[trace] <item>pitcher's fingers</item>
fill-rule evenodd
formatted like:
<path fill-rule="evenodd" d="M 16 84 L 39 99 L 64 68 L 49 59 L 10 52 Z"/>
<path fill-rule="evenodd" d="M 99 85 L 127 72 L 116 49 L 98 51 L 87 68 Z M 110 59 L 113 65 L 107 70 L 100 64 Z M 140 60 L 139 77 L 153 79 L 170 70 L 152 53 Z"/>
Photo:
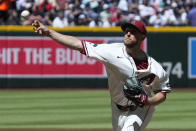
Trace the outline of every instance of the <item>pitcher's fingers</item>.
<path fill-rule="evenodd" d="M 40 27 L 36 28 L 35 27 L 36 31 L 42 30 L 42 28 Z"/>
<path fill-rule="evenodd" d="M 33 24 L 31 24 L 35 27 L 39 27 L 40 25 L 40 24 L 38 20 L 34 20 Z"/>
<path fill-rule="evenodd" d="M 33 28 L 36 30 L 34 32 L 38 34 L 40 34 L 40 31 L 42 31 L 42 28 L 40 27 L 36 28 Z"/>
<path fill-rule="evenodd" d="M 38 34 L 41 35 L 42 35 L 42 30 L 38 30 Z"/>
<path fill-rule="evenodd" d="M 36 34 L 37 32 L 37 31 L 35 27 L 33 29 Z"/>
<path fill-rule="evenodd" d="M 34 22 L 35 23 L 39 23 L 39 21 L 35 19 Z"/>
<path fill-rule="evenodd" d="M 32 23 L 32 26 L 35 26 L 36 22 L 35 24 L 35 19 Z"/>

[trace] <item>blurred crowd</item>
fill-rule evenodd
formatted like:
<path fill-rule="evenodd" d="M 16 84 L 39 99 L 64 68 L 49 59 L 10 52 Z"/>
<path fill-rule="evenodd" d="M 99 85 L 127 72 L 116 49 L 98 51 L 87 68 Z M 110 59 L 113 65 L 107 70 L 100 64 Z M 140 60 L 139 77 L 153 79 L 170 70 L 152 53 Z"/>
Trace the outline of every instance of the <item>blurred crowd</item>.
<path fill-rule="evenodd" d="M 163 26 L 196 26 L 196 8 L 195 6 L 196 0 L 0 0 L 0 25 L 30 25 L 34 19 L 38 19 L 46 25 L 49 25 L 54 27 L 77 26 L 102 27 L 109 27 L 120 26 L 123 22 L 132 20 L 134 19 L 143 21 L 147 26 L 152 26 L 156 27 Z M 20 15 L 23 10 L 27 10 L 31 13 L 28 19 L 22 19 Z"/>

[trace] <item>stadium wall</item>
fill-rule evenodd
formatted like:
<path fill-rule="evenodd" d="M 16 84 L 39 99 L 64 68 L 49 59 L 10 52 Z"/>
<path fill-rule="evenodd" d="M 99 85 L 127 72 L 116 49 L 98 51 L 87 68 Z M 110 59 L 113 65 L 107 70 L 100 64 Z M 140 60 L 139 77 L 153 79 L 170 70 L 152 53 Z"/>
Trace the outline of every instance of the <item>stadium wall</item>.
<path fill-rule="evenodd" d="M 107 88 L 107 80 L 106 73 L 102 64 L 86 57 L 78 52 L 65 48 L 48 38 L 37 36 L 33 31 L 31 26 L 0 26 L 0 88 L 65 88 Z M 141 48 L 156 59 L 157 61 L 161 63 L 164 68 L 170 76 L 171 85 L 178 88 L 185 87 L 196 87 L 196 35 L 196 28 L 190 27 L 161 27 L 159 28 L 147 27 L 148 33 L 148 37 L 143 43 Z M 77 27 L 55 28 L 50 27 L 50 28 L 67 35 L 77 36 L 79 39 L 88 41 L 99 44 L 104 43 L 122 42 L 123 38 L 123 34 L 121 31 L 120 27 L 110 28 L 99 28 Z"/>

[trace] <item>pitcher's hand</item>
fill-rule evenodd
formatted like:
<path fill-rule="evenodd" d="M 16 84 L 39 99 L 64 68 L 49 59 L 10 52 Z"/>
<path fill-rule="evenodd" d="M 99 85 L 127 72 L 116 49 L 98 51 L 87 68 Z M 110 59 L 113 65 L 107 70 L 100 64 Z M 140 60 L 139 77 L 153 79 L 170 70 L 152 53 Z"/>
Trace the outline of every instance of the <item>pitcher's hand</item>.
<path fill-rule="evenodd" d="M 33 20 L 35 21 L 32 23 L 32 27 L 33 26 L 35 27 L 33 28 L 35 33 L 36 33 L 43 36 L 49 36 L 50 30 L 45 26 L 37 20 Z"/>

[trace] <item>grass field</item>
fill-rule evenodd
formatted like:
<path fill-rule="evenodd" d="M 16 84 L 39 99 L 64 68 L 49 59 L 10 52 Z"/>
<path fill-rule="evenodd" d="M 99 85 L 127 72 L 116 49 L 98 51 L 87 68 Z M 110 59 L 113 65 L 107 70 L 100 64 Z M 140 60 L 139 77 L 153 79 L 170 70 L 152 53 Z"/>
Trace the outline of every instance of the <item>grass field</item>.
<path fill-rule="evenodd" d="M 111 116 L 110 103 L 109 92 L 106 90 L 24 90 L 6 91 L 4 90 L 0 92 L 0 129 L 19 129 L 23 128 L 34 129 L 95 129 L 111 129 Z M 175 91 L 166 96 L 168 97 L 166 102 L 156 107 L 156 111 L 150 124 L 149 123 L 148 129 L 196 129 L 196 92 L 192 91 L 181 92 Z"/>

